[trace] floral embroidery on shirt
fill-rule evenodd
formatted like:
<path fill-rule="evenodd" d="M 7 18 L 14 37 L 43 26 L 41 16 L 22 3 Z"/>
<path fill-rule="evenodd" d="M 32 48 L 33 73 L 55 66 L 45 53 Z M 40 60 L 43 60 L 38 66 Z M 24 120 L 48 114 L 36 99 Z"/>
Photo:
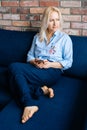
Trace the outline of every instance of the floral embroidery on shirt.
<path fill-rule="evenodd" d="M 57 48 L 55 46 L 51 46 L 51 49 L 49 51 L 50 54 L 53 54 L 57 51 L 55 49 Z"/>

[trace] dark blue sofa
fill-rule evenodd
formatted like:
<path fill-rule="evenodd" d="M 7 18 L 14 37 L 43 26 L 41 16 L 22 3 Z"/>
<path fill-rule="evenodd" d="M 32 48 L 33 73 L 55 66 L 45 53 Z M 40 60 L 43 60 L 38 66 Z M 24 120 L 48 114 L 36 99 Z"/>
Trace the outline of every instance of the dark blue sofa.
<path fill-rule="evenodd" d="M 37 104 L 40 106 L 39 110 L 29 121 L 24 124 L 20 122 L 22 111 L 16 104 L 15 101 L 12 96 L 9 89 L 9 82 L 8 67 L 10 63 L 15 62 L 26 62 L 26 55 L 31 45 L 33 37 L 36 33 L 36 31 L 29 31 L 25 32 L 15 31 L 2 30 L 1 28 L 0 33 L 0 130 L 87 130 L 87 120 L 86 116 L 87 112 L 87 64 L 87 37 L 79 36 L 70 36 L 73 42 L 74 59 L 72 67 L 64 72 L 61 76 L 60 80 L 54 85 L 55 97 L 52 99 L 42 96 L 41 98 L 36 100 Z"/>

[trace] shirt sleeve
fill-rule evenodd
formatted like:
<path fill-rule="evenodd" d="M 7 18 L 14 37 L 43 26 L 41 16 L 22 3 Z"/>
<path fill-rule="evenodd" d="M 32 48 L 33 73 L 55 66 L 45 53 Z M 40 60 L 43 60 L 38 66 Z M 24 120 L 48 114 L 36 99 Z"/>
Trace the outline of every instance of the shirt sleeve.
<path fill-rule="evenodd" d="M 71 38 L 67 35 L 65 41 L 62 53 L 63 55 L 63 59 L 59 62 L 61 63 L 63 67 L 62 70 L 64 70 L 70 68 L 72 66 L 73 58 L 73 47 Z"/>
<path fill-rule="evenodd" d="M 31 60 L 35 59 L 35 53 L 34 55 L 35 51 L 35 47 L 36 39 L 36 34 L 33 39 L 31 47 L 27 54 L 27 62 L 31 61 Z"/>

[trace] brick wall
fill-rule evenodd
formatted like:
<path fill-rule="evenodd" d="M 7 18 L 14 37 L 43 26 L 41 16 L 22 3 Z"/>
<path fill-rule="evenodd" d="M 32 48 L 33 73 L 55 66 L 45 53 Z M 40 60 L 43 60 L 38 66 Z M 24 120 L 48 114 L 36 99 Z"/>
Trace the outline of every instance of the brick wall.
<path fill-rule="evenodd" d="M 87 0 L 0 0 L 0 28 L 6 29 L 9 30 L 18 30 L 22 31 L 31 30 L 37 30 L 39 28 L 40 24 L 41 17 L 45 7 L 50 6 L 57 6 L 61 10 L 63 17 L 64 22 L 63 27 L 65 32 L 72 35 L 82 35 L 87 36 Z"/>

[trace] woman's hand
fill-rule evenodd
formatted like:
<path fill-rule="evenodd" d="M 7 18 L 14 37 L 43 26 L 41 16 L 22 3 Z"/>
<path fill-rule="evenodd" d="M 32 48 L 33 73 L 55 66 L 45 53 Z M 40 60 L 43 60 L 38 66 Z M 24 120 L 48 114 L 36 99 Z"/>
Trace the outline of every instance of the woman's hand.
<path fill-rule="evenodd" d="M 48 60 L 37 60 L 36 62 L 36 66 L 39 68 L 50 68 L 52 63 L 53 62 L 49 62 Z"/>
<path fill-rule="evenodd" d="M 30 64 L 36 65 L 36 60 L 35 59 L 28 62 L 32 63 Z"/>
<path fill-rule="evenodd" d="M 52 67 L 52 62 L 48 61 L 49 60 L 44 60 L 43 68 L 48 68 Z"/>
<path fill-rule="evenodd" d="M 44 64 L 44 60 L 36 59 L 35 60 L 36 64 L 35 62 L 36 67 L 41 68 L 43 68 Z"/>
<path fill-rule="evenodd" d="M 36 59 L 30 61 L 30 63 L 39 68 L 43 68 L 44 60 L 41 60 L 36 58 Z"/>
<path fill-rule="evenodd" d="M 58 62 L 51 62 L 47 60 L 43 60 L 35 59 L 29 62 L 39 68 L 56 68 L 60 69 L 64 67 Z"/>
<path fill-rule="evenodd" d="M 40 68 L 56 68 L 60 69 L 63 68 L 62 64 L 58 62 L 51 62 L 47 60 L 44 60 L 44 63 L 40 65 Z"/>

